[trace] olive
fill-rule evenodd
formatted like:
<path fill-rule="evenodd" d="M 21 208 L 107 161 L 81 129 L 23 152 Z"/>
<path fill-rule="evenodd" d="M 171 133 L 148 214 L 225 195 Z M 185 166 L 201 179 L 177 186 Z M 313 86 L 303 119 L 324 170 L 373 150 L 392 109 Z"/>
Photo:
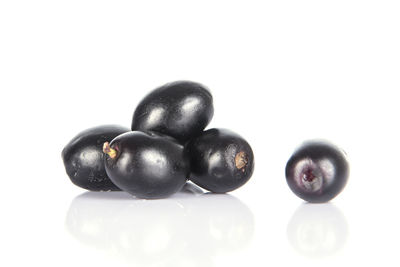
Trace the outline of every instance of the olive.
<path fill-rule="evenodd" d="M 287 163 L 286 168 L 286 180 L 291 190 L 299 197 L 308 202 L 326 202 L 337 196 L 344 188 L 347 182 L 349 174 L 349 165 L 344 152 L 334 145 L 325 141 L 317 141 L 307 141 L 296 150 Z"/>
<path fill-rule="evenodd" d="M 134 113 L 132 121 L 132 130 L 147 131 L 154 131 L 171 136 L 183 143 L 202 132 L 211 120 L 214 112 L 212 95 L 206 87 L 198 83 L 187 81 L 178 81 L 169 83 L 155 89 L 146 96 L 138 105 Z"/>
<path fill-rule="evenodd" d="M 104 166 L 104 155 L 102 151 L 103 142 L 110 141 L 117 136 L 123 133 L 130 131 L 129 128 L 115 125 L 104 125 L 87 129 L 81 132 L 77 135 L 66 145 L 62 151 L 62 157 L 66 171 L 69 177 L 74 184 L 82 188 L 93 191 L 115 191 L 120 189 L 111 182 L 106 173 Z"/>
<path fill-rule="evenodd" d="M 104 143 L 103 151 L 107 154 L 105 161 L 105 165 L 106 171 L 112 181 L 121 189 L 139 198 L 152 199 L 168 197 L 170 195 L 180 190 L 186 182 L 189 174 L 189 163 L 187 158 L 184 154 L 184 147 L 173 138 L 152 132 L 146 132 L 133 131 L 118 136 L 109 143 Z"/>
<path fill-rule="evenodd" d="M 248 181 L 252 175 L 254 167 L 254 156 L 251 148 L 247 141 L 237 134 L 227 129 L 217 129 L 213 128 L 203 132 L 203 133 L 189 142 L 186 146 L 185 151 L 190 157 L 191 171 L 190 180 L 201 187 L 212 192 L 219 193 L 225 193 L 237 189 Z"/>

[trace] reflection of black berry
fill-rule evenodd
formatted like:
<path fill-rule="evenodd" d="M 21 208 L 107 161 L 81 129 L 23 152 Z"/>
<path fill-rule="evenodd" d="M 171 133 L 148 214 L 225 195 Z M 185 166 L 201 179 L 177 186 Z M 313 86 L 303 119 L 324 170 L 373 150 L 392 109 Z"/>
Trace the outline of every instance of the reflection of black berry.
<path fill-rule="evenodd" d="M 103 151 L 107 154 L 105 162 L 106 171 L 112 181 L 121 189 L 139 198 L 153 199 L 167 197 L 181 189 L 186 182 L 189 172 L 189 164 L 184 154 L 183 146 L 171 137 L 164 136 L 151 132 L 142 132 L 134 131 L 117 136 L 110 144 L 108 142 L 104 144 Z"/>
<path fill-rule="evenodd" d="M 147 131 L 154 131 L 171 136 L 182 142 L 187 141 L 203 131 L 213 117 L 213 99 L 208 89 L 202 85 L 197 83 L 186 81 L 176 81 L 178 82 L 169 83 L 154 90 L 141 101 L 134 112 L 132 123 L 132 130 Z"/>
<path fill-rule="evenodd" d="M 111 140 L 121 134 L 129 131 L 129 129 L 124 127 L 113 125 L 106 125 L 90 128 L 80 133 L 71 140 L 65 147 L 62 152 L 62 156 L 66 171 L 72 182 L 76 185 L 85 189 L 96 191 L 119 190 L 119 188 L 115 186 L 107 176 L 104 166 L 104 155 L 102 151 L 103 143 Z"/>
<path fill-rule="evenodd" d="M 190 157 L 191 161 L 191 173 L 190 178 L 193 182 L 207 190 L 217 193 L 225 193 L 237 189 L 248 181 L 253 173 L 254 163 L 254 158 L 252 150 L 249 144 L 240 136 L 226 129 L 210 129 L 193 139 L 187 144 L 186 149 L 187 153 Z"/>
<path fill-rule="evenodd" d="M 304 144 L 296 151 L 289 160 L 286 166 L 286 180 L 291 190 L 299 197 L 309 202 L 326 202 L 332 199 L 342 191 L 346 184 L 349 174 L 349 166 L 344 153 L 333 145 L 326 142 L 311 141 Z"/>

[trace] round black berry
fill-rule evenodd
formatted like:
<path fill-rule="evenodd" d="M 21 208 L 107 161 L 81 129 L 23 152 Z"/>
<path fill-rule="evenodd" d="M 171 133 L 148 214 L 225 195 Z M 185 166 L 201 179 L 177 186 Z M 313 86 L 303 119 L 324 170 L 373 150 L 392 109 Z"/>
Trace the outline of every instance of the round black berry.
<path fill-rule="evenodd" d="M 335 146 L 327 142 L 319 141 L 310 141 L 303 144 L 292 156 L 287 163 L 286 168 L 286 180 L 291 190 L 299 197 L 308 202 L 326 202 L 332 199 L 342 191 L 347 182 L 349 174 L 349 165 L 343 152 Z"/>

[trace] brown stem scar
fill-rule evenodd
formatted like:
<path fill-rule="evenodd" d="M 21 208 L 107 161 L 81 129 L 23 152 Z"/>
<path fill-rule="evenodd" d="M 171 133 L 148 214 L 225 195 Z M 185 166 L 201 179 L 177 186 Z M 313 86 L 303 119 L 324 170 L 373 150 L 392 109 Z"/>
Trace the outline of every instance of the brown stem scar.
<path fill-rule="evenodd" d="M 114 149 L 110 147 L 109 142 L 105 142 L 103 145 L 103 152 L 108 155 L 111 157 L 109 158 L 115 158 L 117 154 L 117 151 Z"/>
<path fill-rule="evenodd" d="M 235 157 L 235 164 L 236 168 L 240 170 L 240 169 L 244 172 L 246 166 L 248 162 L 248 158 L 247 154 L 243 151 L 242 151 L 238 153 L 237 153 Z"/>

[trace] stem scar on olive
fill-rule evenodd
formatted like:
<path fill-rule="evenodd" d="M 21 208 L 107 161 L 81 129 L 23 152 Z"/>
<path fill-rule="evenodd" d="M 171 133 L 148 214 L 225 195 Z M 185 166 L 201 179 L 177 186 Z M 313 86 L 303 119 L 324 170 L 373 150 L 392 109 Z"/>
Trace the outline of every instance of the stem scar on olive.
<path fill-rule="evenodd" d="M 115 149 L 111 148 L 109 142 L 105 142 L 103 146 L 103 152 L 109 156 L 109 157 L 113 159 L 114 158 L 117 156 L 117 151 Z"/>
<path fill-rule="evenodd" d="M 242 171 L 243 173 L 245 170 L 245 168 L 248 162 L 248 158 L 245 152 L 244 151 L 240 151 L 240 152 L 236 154 L 235 159 L 235 164 L 236 168 Z"/>

